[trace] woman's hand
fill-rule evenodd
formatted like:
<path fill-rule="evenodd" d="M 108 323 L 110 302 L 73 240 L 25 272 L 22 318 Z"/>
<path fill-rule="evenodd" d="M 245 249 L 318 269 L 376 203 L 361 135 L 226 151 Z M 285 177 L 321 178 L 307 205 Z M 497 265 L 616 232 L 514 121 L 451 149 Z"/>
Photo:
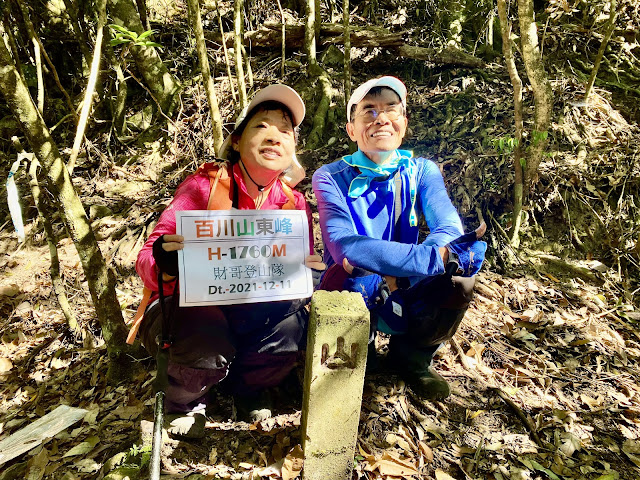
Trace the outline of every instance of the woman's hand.
<path fill-rule="evenodd" d="M 166 234 L 157 239 L 154 243 L 152 252 L 157 266 L 162 273 L 162 277 L 163 281 L 172 281 L 177 277 L 178 269 L 178 262 L 177 251 L 184 248 L 184 236 L 174 234 L 170 235 Z"/>
<path fill-rule="evenodd" d="M 323 264 L 322 257 L 316 254 L 306 256 L 305 261 L 305 266 L 314 270 L 323 271 L 326 269 L 326 264 Z"/>
<path fill-rule="evenodd" d="M 162 248 L 167 252 L 182 250 L 184 247 L 184 236 L 175 234 L 171 235 L 164 234 L 163 239 Z"/>
<path fill-rule="evenodd" d="M 322 273 L 326 268 L 326 264 L 322 261 L 322 257 L 318 255 L 314 254 L 306 257 L 305 260 L 305 266 L 312 270 L 312 278 L 314 290 L 320 284 Z"/>

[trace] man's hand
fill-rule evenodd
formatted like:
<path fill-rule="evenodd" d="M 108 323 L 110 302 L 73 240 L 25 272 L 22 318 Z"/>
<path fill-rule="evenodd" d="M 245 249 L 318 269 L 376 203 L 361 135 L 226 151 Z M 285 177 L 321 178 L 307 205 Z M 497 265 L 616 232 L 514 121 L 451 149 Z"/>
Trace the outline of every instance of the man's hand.
<path fill-rule="evenodd" d="M 343 267 L 346 272 L 350 275 L 353 273 L 354 268 L 349 262 L 346 257 L 343 260 Z"/>
<path fill-rule="evenodd" d="M 487 246 L 486 242 L 478 240 L 483 236 L 486 231 L 486 223 L 482 222 L 478 228 L 473 232 L 468 233 L 461 236 L 447 244 L 446 247 L 449 253 L 449 257 L 457 264 L 458 271 L 453 273 L 466 277 L 470 277 L 476 274 L 480 269 L 485 258 Z"/>
<path fill-rule="evenodd" d="M 383 279 L 384 278 L 391 292 L 392 292 L 398 289 L 396 276 L 383 275 Z M 350 275 L 354 272 L 354 267 L 348 262 L 347 258 L 343 258 L 343 267 L 346 272 Z"/>
<path fill-rule="evenodd" d="M 486 231 L 487 227 L 486 223 L 483 221 L 480 225 L 475 231 L 476 234 L 476 238 L 479 239 L 483 236 Z"/>

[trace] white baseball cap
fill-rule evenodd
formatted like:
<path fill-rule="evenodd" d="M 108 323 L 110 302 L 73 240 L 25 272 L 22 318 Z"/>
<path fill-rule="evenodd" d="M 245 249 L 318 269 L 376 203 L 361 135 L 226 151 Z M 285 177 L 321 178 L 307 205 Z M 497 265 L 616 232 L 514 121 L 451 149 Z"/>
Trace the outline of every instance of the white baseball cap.
<path fill-rule="evenodd" d="M 219 157 L 223 159 L 227 158 L 231 144 L 231 138 L 233 134 L 240 126 L 249 112 L 255 107 L 260 104 L 269 101 L 277 101 L 289 108 L 293 117 L 293 126 L 296 127 L 302 123 L 305 115 L 305 106 L 303 100 L 295 90 L 288 86 L 283 84 L 272 84 L 260 90 L 255 94 L 250 102 L 240 113 L 236 119 L 233 132 L 225 139 L 220 150 Z"/>
<path fill-rule="evenodd" d="M 406 111 L 406 105 L 407 89 L 403 82 L 398 78 L 391 76 L 382 76 L 368 81 L 359 86 L 352 94 L 347 105 L 347 111 L 346 109 L 348 123 L 351 121 L 351 107 L 357 104 L 375 87 L 390 87 L 400 98 L 403 106 Z"/>

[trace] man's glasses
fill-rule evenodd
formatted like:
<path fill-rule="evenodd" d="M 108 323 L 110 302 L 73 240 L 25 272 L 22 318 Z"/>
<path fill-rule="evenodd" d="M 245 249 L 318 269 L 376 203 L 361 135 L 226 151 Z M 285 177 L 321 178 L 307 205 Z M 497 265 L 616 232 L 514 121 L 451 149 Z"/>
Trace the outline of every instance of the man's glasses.
<path fill-rule="evenodd" d="M 354 119 L 360 117 L 367 123 L 373 122 L 377 119 L 380 114 L 384 113 L 388 119 L 388 120 L 393 121 L 397 120 L 404 115 L 404 109 L 402 104 L 394 104 L 396 105 L 389 106 L 384 109 L 380 110 L 373 108 L 366 108 L 362 111 L 354 116 Z"/>

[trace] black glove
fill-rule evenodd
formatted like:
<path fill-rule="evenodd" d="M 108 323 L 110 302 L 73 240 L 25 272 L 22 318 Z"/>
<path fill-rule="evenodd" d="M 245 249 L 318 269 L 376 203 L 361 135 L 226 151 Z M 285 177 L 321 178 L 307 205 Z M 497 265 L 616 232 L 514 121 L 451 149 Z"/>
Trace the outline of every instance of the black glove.
<path fill-rule="evenodd" d="M 165 251 L 162 246 L 164 242 L 164 234 L 156 239 L 153 244 L 152 253 L 157 266 L 161 272 L 165 273 L 172 276 L 178 276 L 178 251 Z"/>
<path fill-rule="evenodd" d="M 322 276 L 326 270 L 319 270 L 311 268 L 312 274 L 312 282 L 314 291 L 318 286 L 319 286 L 321 282 Z"/>
<path fill-rule="evenodd" d="M 470 232 L 459 237 L 445 246 L 449 252 L 449 261 L 445 268 L 449 274 L 456 274 L 465 277 L 470 277 L 478 273 L 484 261 L 487 248 L 486 242 L 478 240 L 476 232 Z"/>

